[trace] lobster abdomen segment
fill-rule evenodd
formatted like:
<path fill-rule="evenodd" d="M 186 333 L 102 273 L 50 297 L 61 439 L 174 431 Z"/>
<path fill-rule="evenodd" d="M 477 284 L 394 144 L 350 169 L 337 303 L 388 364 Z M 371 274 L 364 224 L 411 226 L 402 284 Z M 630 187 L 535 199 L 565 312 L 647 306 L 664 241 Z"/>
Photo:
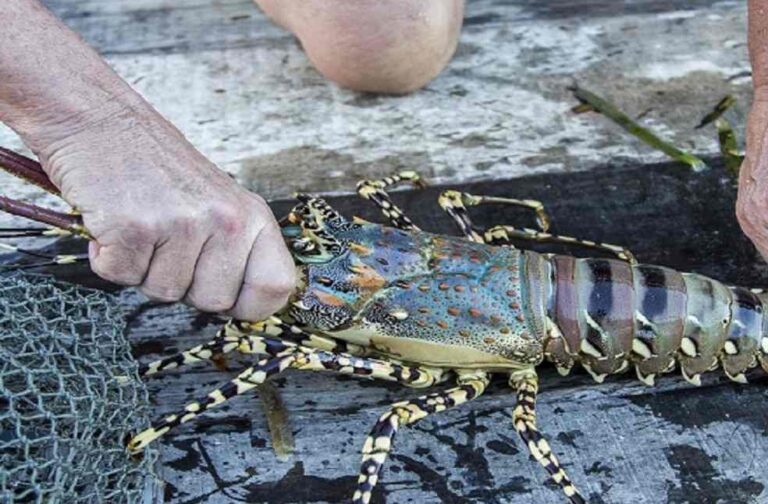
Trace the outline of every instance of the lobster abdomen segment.
<path fill-rule="evenodd" d="M 760 298 L 747 289 L 727 286 L 711 278 L 651 265 L 635 265 L 612 259 L 580 259 L 567 256 L 544 256 L 526 251 L 526 264 L 548 273 L 549 287 L 533 290 L 547 293 L 548 298 L 530 306 L 545 306 L 549 329 L 545 338 L 545 357 L 562 369 L 567 369 L 580 362 L 599 382 L 608 374 L 622 372 L 633 364 L 640 379 L 651 385 L 656 375 L 673 370 L 677 362 L 687 380 L 698 384 L 700 374 L 721 365 L 731 380 L 744 381 L 744 372 L 759 362 L 768 372 L 768 338 L 762 327 L 768 325 Z M 540 273 L 525 276 L 542 281 Z"/>

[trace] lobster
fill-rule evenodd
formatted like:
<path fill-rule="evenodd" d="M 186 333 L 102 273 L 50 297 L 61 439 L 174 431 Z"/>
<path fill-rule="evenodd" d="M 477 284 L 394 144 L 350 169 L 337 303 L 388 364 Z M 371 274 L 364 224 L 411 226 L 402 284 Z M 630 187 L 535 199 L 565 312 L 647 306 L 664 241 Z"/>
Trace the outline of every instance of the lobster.
<path fill-rule="evenodd" d="M 768 373 L 768 316 L 763 316 L 764 294 L 744 288 L 729 286 L 701 275 L 638 263 L 632 254 L 622 247 L 548 233 L 549 219 L 539 201 L 473 195 L 451 190 L 443 192 L 438 203 L 458 225 L 463 238 L 422 232 L 390 199 L 385 189 L 402 182 L 424 184 L 418 174 L 408 171 L 378 180 L 362 181 L 356 192 L 379 207 L 391 226 L 344 218 L 321 198 L 299 194 L 296 206 L 280 221 L 283 235 L 295 259 L 299 280 L 292 298 L 279 312 L 263 321 L 230 320 L 211 341 L 139 368 L 142 377 L 233 352 L 255 355 L 256 363 L 222 386 L 174 414 L 167 415 L 127 441 L 127 451 L 135 454 L 175 427 L 289 369 L 330 372 L 398 383 L 422 389 L 453 379 L 455 386 L 392 405 L 378 420 L 363 444 L 363 458 L 353 502 L 368 503 L 399 428 L 483 395 L 492 374 L 506 375 L 517 400 L 511 422 L 532 455 L 547 471 L 571 503 L 586 502 L 559 463 L 548 441 L 537 429 L 536 404 L 539 384 L 536 368 L 547 360 L 563 375 L 579 364 L 598 382 L 633 367 L 642 383 L 653 385 L 656 377 L 679 367 L 685 380 L 699 386 L 701 374 L 721 366 L 728 379 L 746 384 L 746 371 L 759 365 Z M 53 226 L 43 230 L 22 230 L 19 235 L 66 233 L 91 238 L 78 215 L 57 212 L 0 196 L 0 210 Z M 479 233 L 470 219 L 468 208 L 484 204 L 510 204 L 534 211 L 538 229 L 495 226 Z M 0 148 L 0 167 L 57 194 L 37 162 Z M 614 255 L 613 259 L 544 254 L 511 246 L 514 239 L 584 246 Z M 56 256 L 50 262 L 74 262 L 85 257 Z"/>

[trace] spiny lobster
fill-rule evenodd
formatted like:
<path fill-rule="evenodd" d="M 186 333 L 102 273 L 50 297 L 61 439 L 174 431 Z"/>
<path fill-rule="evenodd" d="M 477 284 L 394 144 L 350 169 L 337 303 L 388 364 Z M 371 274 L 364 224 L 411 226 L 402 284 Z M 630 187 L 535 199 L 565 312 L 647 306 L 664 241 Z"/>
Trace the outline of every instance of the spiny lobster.
<path fill-rule="evenodd" d="M 175 414 L 167 415 L 128 441 L 128 452 L 137 453 L 171 429 L 289 369 L 332 372 L 389 381 L 416 388 L 429 387 L 453 377 L 456 386 L 393 405 L 377 422 L 363 445 L 363 460 L 353 502 L 368 503 L 398 428 L 476 398 L 484 392 L 492 373 L 506 374 L 518 397 L 511 420 L 533 458 L 542 464 L 572 503 L 586 502 L 561 467 L 548 442 L 536 428 L 537 366 L 547 360 L 565 375 L 578 363 L 598 381 L 634 366 L 639 379 L 651 386 L 656 376 L 673 370 L 678 364 L 686 380 L 699 386 L 701 373 L 721 367 L 730 379 L 745 384 L 745 371 L 759 364 L 768 372 L 768 317 L 762 315 L 765 298 L 749 289 L 728 286 L 704 276 L 638 263 L 629 251 L 620 247 L 548 233 L 549 220 L 540 202 L 444 191 L 438 202 L 457 223 L 464 238 L 424 233 L 391 201 L 385 189 L 400 182 L 423 183 L 415 172 L 404 172 L 379 180 L 360 182 L 357 193 L 376 204 L 391 223 L 391 228 L 356 219 L 348 221 L 320 198 L 298 194 L 299 202 L 281 222 L 283 235 L 295 259 L 300 280 L 289 303 L 274 316 L 258 322 L 231 320 L 212 341 L 139 368 L 142 377 L 235 351 L 256 355 L 257 362 L 231 381 Z M 480 233 L 473 226 L 466 207 L 491 203 L 518 205 L 535 211 L 538 229 L 497 226 Z M 41 231 L 25 230 L 19 234 L 62 232 L 90 238 L 80 218 L 0 196 L 0 209 L 53 226 Z M 516 249 L 510 244 L 513 239 L 575 244 L 614 254 L 618 259 L 583 259 Z M 36 162 L 6 150 L 0 150 L 0 166 L 56 194 L 57 190 Z M 83 257 L 51 257 L 52 262 L 70 262 Z"/>

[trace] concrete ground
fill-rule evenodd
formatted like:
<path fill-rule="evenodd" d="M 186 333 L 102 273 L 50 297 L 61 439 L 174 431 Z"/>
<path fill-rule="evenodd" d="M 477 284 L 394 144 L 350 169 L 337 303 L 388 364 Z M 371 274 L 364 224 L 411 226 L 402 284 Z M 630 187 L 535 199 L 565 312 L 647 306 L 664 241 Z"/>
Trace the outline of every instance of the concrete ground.
<path fill-rule="evenodd" d="M 566 87 L 574 81 L 603 95 L 680 146 L 706 155 L 718 149 L 712 129 L 693 130 L 699 118 L 725 94 L 732 93 L 740 99 L 735 114 L 743 121 L 749 102 L 750 79 L 746 43 L 746 7 L 743 2 L 706 0 L 532 1 L 469 0 L 458 52 L 445 71 L 422 91 L 398 98 L 363 95 L 340 89 L 313 70 L 294 37 L 268 21 L 249 0 L 46 0 L 48 5 L 106 57 L 117 71 L 187 135 L 199 149 L 250 188 L 269 198 L 286 197 L 296 190 L 349 191 L 358 179 L 406 167 L 419 170 L 436 183 L 455 183 L 536 173 L 584 170 L 610 162 L 654 162 L 664 157 L 628 136 L 604 118 L 591 114 L 576 116 L 568 111 L 575 103 Z M 2 131 L 0 143 L 17 149 L 22 146 L 12 133 Z M 13 185 L 12 194 L 27 193 Z"/>

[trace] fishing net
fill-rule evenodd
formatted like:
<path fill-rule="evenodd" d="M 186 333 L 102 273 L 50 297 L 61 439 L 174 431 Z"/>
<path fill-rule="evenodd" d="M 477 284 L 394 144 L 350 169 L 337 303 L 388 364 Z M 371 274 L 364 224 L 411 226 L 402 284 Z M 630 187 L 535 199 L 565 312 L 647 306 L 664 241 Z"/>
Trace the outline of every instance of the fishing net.
<path fill-rule="evenodd" d="M 148 395 L 137 374 L 137 368 L 124 335 L 125 322 L 115 298 L 102 292 L 56 282 L 46 277 L 18 273 L 0 274 L 0 504 L 25 503 L 137 503 L 149 495 L 153 482 L 151 467 L 156 454 L 148 451 L 142 460 L 131 459 L 124 450 L 125 437 L 148 424 Z"/>

